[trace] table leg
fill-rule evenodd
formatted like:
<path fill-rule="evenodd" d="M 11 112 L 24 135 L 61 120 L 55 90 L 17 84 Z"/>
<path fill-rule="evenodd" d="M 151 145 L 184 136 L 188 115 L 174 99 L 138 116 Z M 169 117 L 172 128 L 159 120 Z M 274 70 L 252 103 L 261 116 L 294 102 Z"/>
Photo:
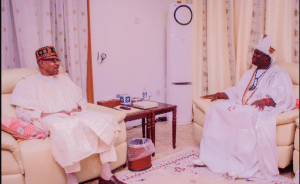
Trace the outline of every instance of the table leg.
<path fill-rule="evenodd" d="M 146 135 L 149 140 L 151 137 L 151 123 L 152 117 L 151 119 L 151 115 L 150 112 L 147 116 L 147 135 Z"/>
<path fill-rule="evenodd" d="M 155 113 L 152 113 L 152 117 L 151 126 L 152 124 L 151 129 L 151 139 L 155 147 Z M 153 153 L 152 156 L 155 156 L 155 153 Z"/>
<path fill-rule="evenodd" d="M 145 118 L 142 118 L 142 130 L 143 138 L 145 138 Z"/>
<path fill-rule="evenodd" d="M 173 112 L 172 125 L 172 135 L 173 149 L 177 148 L 176 147 L 176 107 L 175 107 L 172 112 Z"/>
<path fill-rule="evenodd" d="M 156 114 L 152 113 L 151 128 L 151 139 L 154 145 L 155 145 L 155 115 Z"/>

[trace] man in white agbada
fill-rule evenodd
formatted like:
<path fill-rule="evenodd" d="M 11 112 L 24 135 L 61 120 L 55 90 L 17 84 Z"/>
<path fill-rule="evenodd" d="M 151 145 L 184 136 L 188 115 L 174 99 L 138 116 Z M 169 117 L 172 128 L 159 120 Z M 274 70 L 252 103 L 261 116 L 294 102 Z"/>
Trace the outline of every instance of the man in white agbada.
<path fill-rule="evenodd" d="M 37 60 L 40 70 L 39 75 L 30 76 L 18 83 L 12 94 L 11 100 L 11 104 L 16 106 L 17 117 L 32 123 L 46 132 L 50 131 L 50 136 L 52 147 L 52 152 L 55 159 L 65 170 L 67 178 L 67 183 L 78 183 L 74 173 L 81 170 L 79 161 L 95 153 L 100 153 L 100 158 L 102 165 L 101 173 L 99 177 L 100 183 L 123 183 L 116 178 L 111 172 L 110 167 L 110 162 L 116 161 L 117 157 L 114 146 L 114 143 L 120 133 L 120 128 L 115 118 L 111 115 L 87 110 L 87 101 L 83 98 L 81 89 L 72 82 L 69 77 L 62 74 L 58 74 L 59 68 L 59 62 L 57 54 L 54 47 L 50 46 L 45 46 L 36 51 Z"/>
<path fill-rule="evenodd" d="M 252 59 L 252 64 L 258 67 L 249 70 L 243 76 L 237 85 L 222 92 L 211 95 L 207 95 L 201 98 L 214 100 L 219 99 L 227 99 L 229 100 L 219 102 L 212 105 L 206 114 L 203 134 L 200 145 L 200 154 L 199 159 L 193 161 L 194 165 L 202 166 L 206 166 L 212 171 L 216 173 L 223 174 L 231 179 L 258 177 L 273 181 L 277 181 L 279 175 L 278 164 L 278 155 L 276 141 L 276 117 L 279 113 L 290 110 L 295 107 L 295 98 L 292 83 L 288 74 L 276 65 L 272 65 L 272 59 L 275 50 L 272 46 L 270 35 L 263 35 L 256 46 Z"/>

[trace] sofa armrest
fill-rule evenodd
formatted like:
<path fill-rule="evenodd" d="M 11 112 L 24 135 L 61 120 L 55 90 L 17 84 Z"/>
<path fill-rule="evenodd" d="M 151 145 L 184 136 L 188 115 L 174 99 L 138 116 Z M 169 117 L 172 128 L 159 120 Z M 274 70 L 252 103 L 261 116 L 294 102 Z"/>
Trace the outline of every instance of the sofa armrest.
<path fill-rule="evenodd" d="M 225 99 L 219 99 L 212 102 L 211 103 L 211 99 L 203 99 L 199 97 L 200 98 L 195 98 L 193 101 L 196 106 L 203 112 L 204 112 L 205 115 L 206 113 L 211 106 L 212 105 L 215 103 L 222 101 L 225 101 Z"/>
<path fill-rule="evenodd" d="M 3 131 L 1 131 L 1 150 L 5 150 L 10 151 L 13 155 L 19 166 L 21 173 L 24 174 L 24 170 L 22 161 L 20 147 L 16 140 L 15 140 L 13 136 L 10 135 L 10 134 Z"/>
<path fill-rule="evenodd" d="M 126 115 L 126 113 L 118 110 L 106 107 L 100 105 L 96 105 L 91 103 L 88 103 L 88 110 L 96 111 L 104 113 L 112 114 L 117 120 L 119 123 L 123 121 L 125 119 Z"/>

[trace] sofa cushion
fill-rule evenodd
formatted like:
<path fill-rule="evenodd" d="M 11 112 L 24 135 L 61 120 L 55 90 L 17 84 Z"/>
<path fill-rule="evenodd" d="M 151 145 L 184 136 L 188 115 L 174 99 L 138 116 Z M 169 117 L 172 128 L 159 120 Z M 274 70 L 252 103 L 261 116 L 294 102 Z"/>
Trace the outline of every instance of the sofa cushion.
<path fill-rule="evenodd" d="M 1 131 L 1 154 L 3 150 L 4 151 L 8 151 L 11 152 L 19 166 L 21 174 L 24 174 L 24 169 L 21 154 L 20 147 L 16 140 L 9 134 L 3 131 Z"/>
<path fill-rule="evenodd" d="M 6 132 L 9 133 L 15 138 L 19 140 L 36 139 L 40 139 L 38 138 L 45 139 L 46 137 L 46 135 L 42 130 L 35 126 L 29 123 L 17 118 L 12 117 L 2 116 L 1 119 L 1 129 Z"/>
<path fill-rule="evenodd" d="M 19 143 L 23 161 L 26 176 L 25 177 L 25 183 L 35 184 L 39 184 L 44 183 L 42 184 L 61 183 L 66 183 L 66 178 L 64 170 L 55 160 L 52 154 L 52 150 L 51 141 L 49 137 L 45 139 L 40 139 L 26 140 Z"/>
<path fill-rule="evenodd" d="M 8 175 L 17 174 L 21 174 L 21 171 L 19 166 L 16 160 L 11 152 L 6 150 L 1 150 L 1 175 Z"/>
<path fill-rule="evenodd" d="M 285 168 L 289 165 L 290 165 L 292 159 L 293 151 L 294 150 L 293 145 L 288 145 L 290 146 L 277 146 L 278 154 L 278 159 L 279 157 L 278 163 L 278 167 L 281 168 Z"/>
<path fill-rule="evenodd" d="M 18 68 L 5 70 L 1 70 L 1 90 L 2 94 L 7 94 L 12 93 L 12 92 L 15 87 L 17 83 L 25 77 L 32 75 L 35 75 L 39 73 L 39 68 L 37 67 L 35 68 Z M 60 66 L 59 71 L 59 73 L 63 73 L 63 68 L 64 67 Z"/>
<path fill-rule="evenodd" d="M 299 63 L 290 63 L 282 62 L 280 63 L 275 63 L 272 65 L 277 65 L 282 69 L 286 71 L 289 75 L 291 79 L 293 84 L 298 85 L 299 85 Z"/>
<path fill-rule="evenodd" d="M 25 178 L 23 174 L 16 174 L 12 175 L 2 175 L 1 178 L 1 183 L 6 184 L 25 184 Z"/>
<path fill-rule="evenodd" d="M 11 94 L 2 94 L 1 97 L 1 116 L 17 117 L 16 116 L 16 111 L 14 106 L 12 105 L 10 105 Z"/>

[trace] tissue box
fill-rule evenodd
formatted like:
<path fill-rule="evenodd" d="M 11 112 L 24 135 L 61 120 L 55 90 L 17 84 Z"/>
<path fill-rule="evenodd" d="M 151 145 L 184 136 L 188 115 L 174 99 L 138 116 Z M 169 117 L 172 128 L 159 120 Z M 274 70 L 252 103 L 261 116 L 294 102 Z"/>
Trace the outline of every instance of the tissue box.
<path fill-rule="evenodd" d="M 127 105 L 131 104 L 131 99 L 130 95 L 126 94 L 121 94 L 120 97 L 121 104 Z"/>

